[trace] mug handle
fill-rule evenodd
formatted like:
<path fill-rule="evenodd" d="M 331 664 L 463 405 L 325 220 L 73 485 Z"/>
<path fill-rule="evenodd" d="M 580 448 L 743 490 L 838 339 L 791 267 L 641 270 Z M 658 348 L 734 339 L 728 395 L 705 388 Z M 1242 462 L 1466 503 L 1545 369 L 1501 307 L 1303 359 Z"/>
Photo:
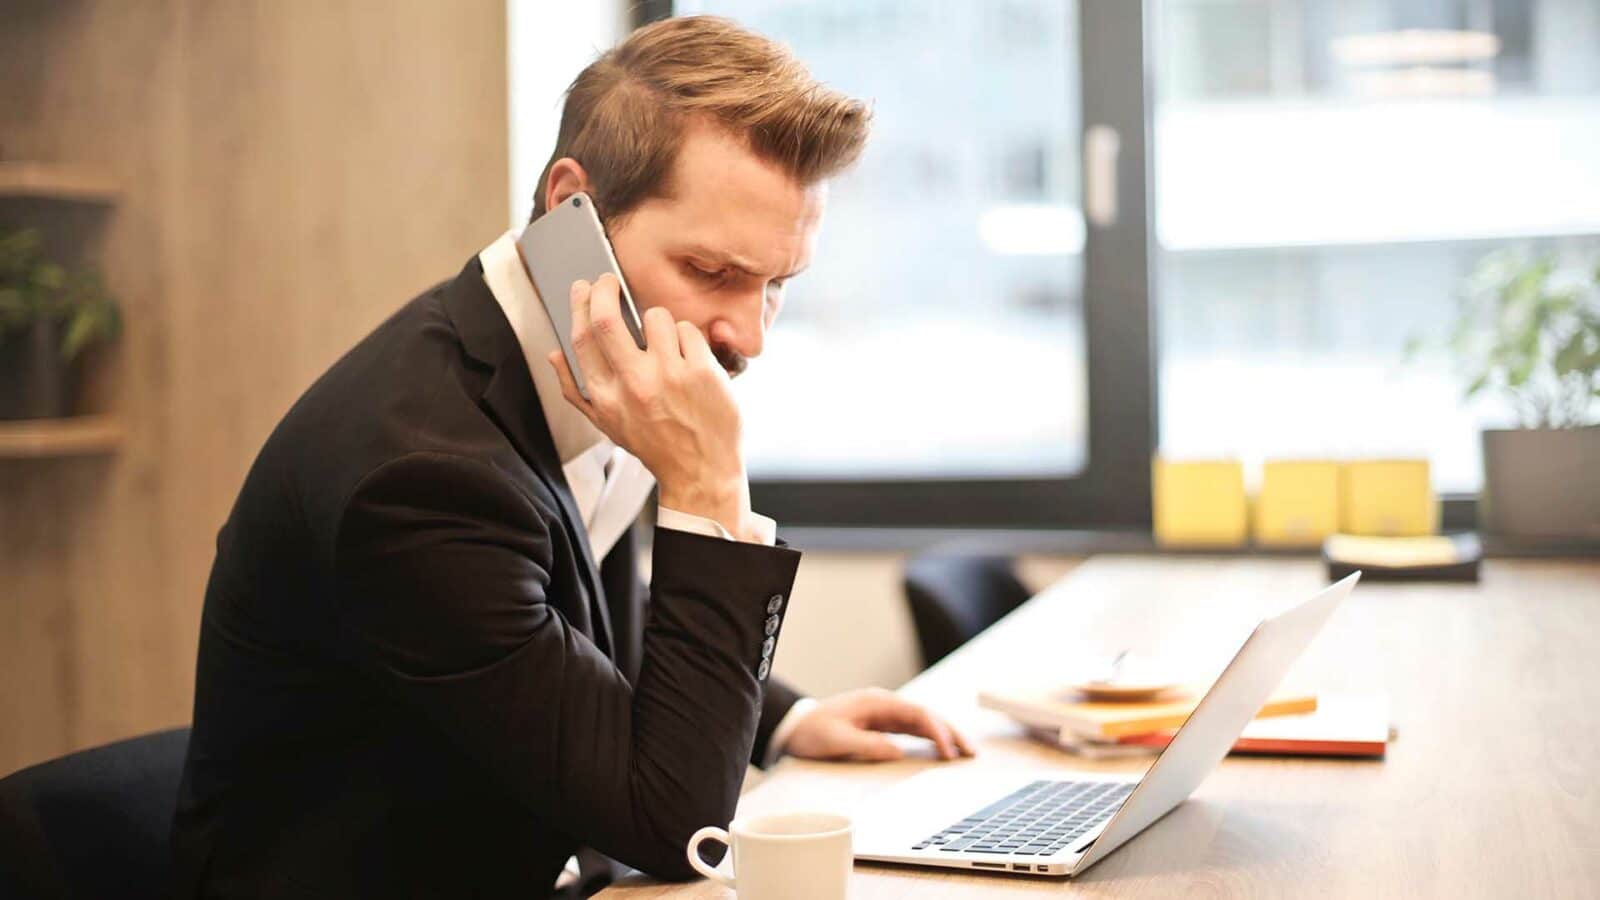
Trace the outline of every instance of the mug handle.
<path fill-rule="evenodd" d="M 731 842 L 728 832 L 716 826 L 709 826 L 699 829 L 689 840 L 686 850 L 688 861 L 695 870 L 707 878 L 731 888 L 737 887 L 735 877 L 725 874 L 721 871 L 708 865 L 699 855 L 699 846 L 705 839 L 713 839 L 728 846 L 731 853 Z"/>

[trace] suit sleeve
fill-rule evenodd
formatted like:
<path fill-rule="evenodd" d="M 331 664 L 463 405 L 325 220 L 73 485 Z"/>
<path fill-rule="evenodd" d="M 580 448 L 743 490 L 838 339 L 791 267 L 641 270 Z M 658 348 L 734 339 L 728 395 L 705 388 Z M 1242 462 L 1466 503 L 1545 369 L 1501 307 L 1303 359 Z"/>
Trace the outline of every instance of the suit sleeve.
<path fill-rule="evenodd" d="M 365 478 L 345 506 L 334 559 L 341 584 L 340 614 L 373 677 L 452 739 L 551 828 L 630 866 L 667 879 L 692 877 L 683 849 L 694 829 L 731 820 L 762 712 L 763 685 L 756 675 L 771 622 L 767 608 L 773 595 L 788 597 L 800 556 L 796 551 L 663 530 L 656 534 L 650 604 L 639 676 L 634 686 L 584 634 L 572 629 L 548 599 L 579 586 L 552 582 L 553 539 L 538 508 L 500 472 L 480 462 L 441 454 L 415 454 L 388 463 Z"/>
<path fill-rule="evenodd" d="M 771 739 L 779 724 L 801 695 L 791 687 L 775 677 L 771 677 L 764 683 L 764 693 L 753 752 L 750 761 L 752 765 L 762 766 L 767 756 Z"/>
<path fill-rule="evenodd" d="M 637 622 L 637 610 L 649 608 L 642 598 L 648 594 L 648 587 L 639 577 L 636 562 L 637 522 L 617 543 L 601 564 L 601 572 L 611 609 L 613 628 L 612 638 L 615 645 L 630 644 L 629 650 L 620 658 L 636 661 L 639 657 L 638 648 L 630 643 L 640 638 Z M 772 738 L 784 717 L 802 695 L 773 675 L 764 683 L 762 704 L 751 761 L 751 765 L 763 766 L 768 756 Z M 641 598 L 637 604 L 620 600 L 624 597 Z M 774 538 L 773 546 L 788 547 L 785 542 Z"/>

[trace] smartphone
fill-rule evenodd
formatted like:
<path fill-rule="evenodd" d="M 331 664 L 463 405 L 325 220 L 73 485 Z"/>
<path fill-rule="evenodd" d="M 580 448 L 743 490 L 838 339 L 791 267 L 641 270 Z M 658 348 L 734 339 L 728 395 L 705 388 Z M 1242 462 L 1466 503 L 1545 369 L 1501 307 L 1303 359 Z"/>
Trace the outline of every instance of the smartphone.
<path fill-rule="evenodd" d="M 586 193 L 576 193 L 528 225 L 518 240 L 524 265 L 544 306 L 565 358 L 584 397 L 588 398 L 586 383 L 571 342 L 572 329 L 570 295 L 572 283 L 579 280 L 593 282 L 604 273 L 613 273 L 620 285 L 622 316 L 637 346 L 643 350 L 646 346 L 636 307 L 591 198 Z"/>

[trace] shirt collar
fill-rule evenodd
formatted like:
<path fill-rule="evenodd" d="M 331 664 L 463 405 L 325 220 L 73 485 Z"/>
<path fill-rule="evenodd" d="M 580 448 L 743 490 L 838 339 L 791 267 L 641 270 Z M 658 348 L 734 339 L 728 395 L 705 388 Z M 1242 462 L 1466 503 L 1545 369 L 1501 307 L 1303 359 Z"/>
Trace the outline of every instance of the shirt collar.
<path fill-rule="evenodd" d="M 528 274 L 516 244 L 517 230 L 509 230 L 479 254 L 485 282 L 494 298 L 501 307 L 523 351 L 545 419 L 562 464 L 566 465 L 605 440 L 604 436 L 579 410 L 568 403 L 562 393 L 559 379 L 546 360 L 547 355 L 560 347 L 551 321 Z"/>

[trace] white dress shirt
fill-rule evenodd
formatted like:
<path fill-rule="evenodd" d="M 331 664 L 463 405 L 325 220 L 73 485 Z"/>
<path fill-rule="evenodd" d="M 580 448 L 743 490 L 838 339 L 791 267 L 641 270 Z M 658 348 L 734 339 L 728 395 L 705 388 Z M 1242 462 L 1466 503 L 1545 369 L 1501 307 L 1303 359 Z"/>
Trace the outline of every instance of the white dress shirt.
<path fill-rule="evenodd" d="M 606 438 L 582 413 L 563 398 L 559 379 L 545 358 L 560 346 L 555 331 L 525 268 L 516 245 L 516 230 L 508 231 L 478 255 L 487 286 L 502 309 L 521 346 L 570 489 L 580 513 L 595 561 L 603 559 L 637 518 L 656 482 L 638 459 Z M 657 528 L 666 528 L 733 540 L 731 533 L 717 521 L 657 505 Z M 797 701 L 773 732 L 765 761 L 768 765 L 780 755 L 799 718 L 815 704 L 810 698 Z M 775 543 L 776 522 L 764 516 L 753 515 L 758 542 L 771 546 Z"/>

